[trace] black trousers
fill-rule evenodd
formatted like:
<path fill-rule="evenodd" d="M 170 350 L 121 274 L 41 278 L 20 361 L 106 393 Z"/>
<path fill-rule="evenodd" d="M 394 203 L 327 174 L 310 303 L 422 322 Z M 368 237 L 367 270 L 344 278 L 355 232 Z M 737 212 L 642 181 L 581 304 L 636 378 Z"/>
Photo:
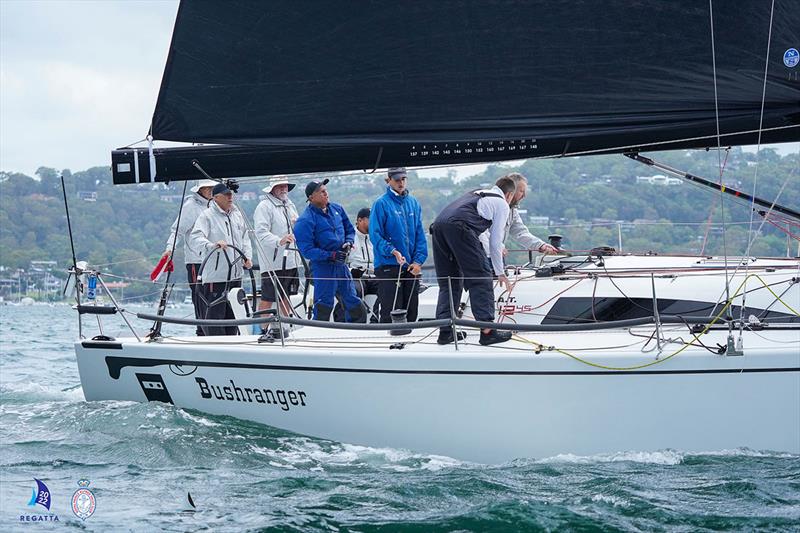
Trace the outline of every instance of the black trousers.
<path fill-rule="evenodd" d="M 187 276 L 190 292 L 195 314 L 195 318 L 199 319 L 205 317 L 205 307 L 202 299 L 199 295 L 201 285 L 196 278 L 201 265 L 200 263 L 192 263 L 190 264 L 186 264 Z M 197 325 L 196 334 L 199 336 L 205 335 L 201 327 Z"/>
<path fill-rule="evenodd" d="M 436 313 L 436 319 L 446 319 L 451 317 L 451 309 L 458 309 L 463 288 L 470 292 L 470 306 L 476 321 L 494 321 L 494 297 L 491 272 L 487 267 L 485 253 L 476 233 L 472 230 L 460 224 L 436 222 L 433 226 L 432 242 L 439 292 Z"/>
<path fill-rule="evenodd" d="M 227 295 L 231 288 L 241 287 L 241 280 L 233 280 L 235 281 L 212 283 L 205 283 L 200 286 L 200 296 L 206 306 L 203 318 L 210 319 L 233 319 L 235 317 L 227 299 Z M 203 326 L 202 328 L 206 336 L 219 335 L 239 335 L 238 326 Z"/>
<path fill-rule="evenodd" d="M 418 316 L 419 282 L 417 277 L 404 270 L 400 278 L 400 288 L 397 290 L 397 281 L 400 265 L 385 265 L 375 268 L 375 274 L 378 281 L 378 300 L 380 307 L 380 323 L 391 323 L 391 310 L 396 309 L 405 309 L 407 313 L 407 322 L 415 322 Z M 397 296 L 396 304 L 394 302 L 396 292 Z"/>

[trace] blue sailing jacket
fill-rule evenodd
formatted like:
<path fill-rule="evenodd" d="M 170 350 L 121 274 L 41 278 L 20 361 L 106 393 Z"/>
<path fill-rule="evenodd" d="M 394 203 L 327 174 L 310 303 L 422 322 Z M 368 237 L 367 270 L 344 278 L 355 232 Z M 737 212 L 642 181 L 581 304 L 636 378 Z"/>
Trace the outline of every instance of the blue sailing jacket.
<path fill-rule="evenodd" d="M 310 204 L 295 222 L 294 232 L 298 249 L 305 258 L 313 262 L 331 262 L 331 252 L 339 250 L 345 242 L 353 243 L 355 238 L 355 230 L 350 222 L 344 209 L 341 205 L 330 202 L 326 212 Z"/>
<path fill-rule="evenodd" d="M 416 199 L 408 193 L 400 197 L 388 186 L 385 194 L 376 200 L 371 210 L 369 232 L 372 241 L 375 254 L 374 264 L 376 268 L 386 265 L 397 265 L 397 261 L 392 254 L 392 250 L 398 250 L 409 263 L 423 264 L 427 258 L 428 254 L 427 244 L 422 222 L 420 205 Z"/>

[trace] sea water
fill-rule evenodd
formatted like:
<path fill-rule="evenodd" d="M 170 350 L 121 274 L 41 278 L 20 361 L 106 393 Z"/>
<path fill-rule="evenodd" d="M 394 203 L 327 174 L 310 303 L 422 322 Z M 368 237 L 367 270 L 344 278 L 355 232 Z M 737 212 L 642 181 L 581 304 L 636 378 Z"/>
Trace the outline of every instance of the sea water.
<path fill-rule="evenodd" d="M 376 448 L 299 436 L 259 424 L 186 410 L 159 403 L 84 402 L 72 344 L 77 335 L 76 313 L 67 306 L 0 306 L 0 531 L 77 528 L 99 531 L 381 531 L 392 532 L 475 531 L 639 531 L 800 530 L 800 456 L 764 450 L 736 449 L 689 454 L 677 449 L 646 452 L 632 450 L 587 457 L 564 454 L 553 457 L 525 458 L 503 464 L 478 464 L 400 449 Z M 94 502 L 91 515 L 83 517 L 73 511 L 82 479 Z M 33 501 L 37 478 L 48 488 L 50 508 Z M 105 334 L 125 334 L 121 321 L 109 322 Z M 165 326 L 165 333 L 189 333 L 191 329 Z M 169 310 L 171 315 L 191 314 L 191 308 Z M 91 317 L 84 322 L 93 335 L 97 326 Z M 576 432 L 575 439 L 589 438 Z M 188 504 L 188 492 L 196 507 Z"/>

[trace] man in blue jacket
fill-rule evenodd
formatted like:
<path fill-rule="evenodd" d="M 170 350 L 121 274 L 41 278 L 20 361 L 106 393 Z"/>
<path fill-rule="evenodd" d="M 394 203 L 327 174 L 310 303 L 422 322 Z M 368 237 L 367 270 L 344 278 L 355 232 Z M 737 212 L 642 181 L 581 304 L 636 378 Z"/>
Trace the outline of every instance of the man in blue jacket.
<path fill-rule="evenodd" d="M 391 322 L 391 311 L 395 309 L 407 309 L 407 321 L 416 321 L 418 312 L 418 278 L 428 254 L 427 244 L 422 222 L 420 205 L 416 199 L 410 195 L 407 186 L 407 173 L 405 168 L 389 168 L 386 180 L 388 186 L 385 194 L 376 200 L 371 211 L 369 227 L 369 235 L 372 240 L 375 254 L 375 274 L 378 279 L 378 298 L 380 305 L 380 321 L 384 323 Z M 400 278 L 398 289 L 398 274 Z"/>
<path fill-rule="evenodd" d="M 334 298 L 338 295 L 343 301 L 346 312 L 346 317 L 349 322 L 363 322 L 366 318 L 361 301 L 357 295 L 351 274 L 346 264 L 346 257 L 353 245 L 355 232 L 343 207 L 335 203 L 330 203 L 326 186 L 330 180 L 326 179 L 321 182 L 312 181 L 306 187 L 305 191 L 309 205 L 295 223 L 294 232 L 297 246 L 303 256 L 310 261 L 314 285 L 314 320 L 329 321 L 334 304 Z"/>

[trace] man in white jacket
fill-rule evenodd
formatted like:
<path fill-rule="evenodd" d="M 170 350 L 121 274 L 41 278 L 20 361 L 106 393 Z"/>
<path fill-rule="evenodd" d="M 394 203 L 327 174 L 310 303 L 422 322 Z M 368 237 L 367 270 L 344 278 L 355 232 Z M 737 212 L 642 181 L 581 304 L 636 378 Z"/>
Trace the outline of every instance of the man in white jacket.
<path fill-rule="evenodd" d="M 363 300 L 368 295 L 378 295 L 378 281 L 375 277 L 374 260 L 375 255 L 373 246 L 369 236 L 369 225 L 371 210 L 368 206 L 358 210 L 355 228 L 355 239 L 353 247 L 349 253 L 346 262 L 350 270 L 355 285 L 357 296 Z M 345 322 L 345 313 L 341 302 L 337 302 L 334 311 L 334 322 Z M 367 322 L 379 322 L 379 303 L 376 299 Z"/>
<path fill-rule="evenodd" d="M 200 295 L 208 306 L 203 318 L 212 319 L 226 319 L 235 318 L 228 302 L 227 295 L 231 288 L 240 287 L 244 268 L 248 269 L 252 267 L 252 248 L 245 221 L 241 213 L 233 204 L 233 193 L 225 183 L 218 183 L 212 190 L 213 199 L 208 208 L 198 217 L 191 234 L 192 247 L 199 253 L 201 261 L 205 261 L 205 266 L 200 274 Z M 221 327 L 217 326 L 202 326 L 206 335 L 238 335 L 238 328 L 234 326 Z M 231 247 L 237 248 L 241 253 L 234 251 Z"/>
<path fill-rule="evenodd" d="M 257 206 L 254 213 L 254 232 L 259 245 L 257 249 L 261 274 L 261 300 L 258 305 L 259 310 L 271 309 L 276 300 L 280 302 L 282 316 L 291 316 L 291 303 L 288 297 L 297 293 L 299 286 L 298 268 L 299 257 L 295 247 L 294 224 L 298 217 L 296 206 L 289 198 L 288 193 L 296 186 L 281 176 L 273 178 L 263 190 L 267 195 Z"/>
<path fill-rule="evenodd" d="M 171 257 L 174 245 L 176 248 L 182 237 L 184 241 L 184 261 L 186 268 L 189 287 L 196 318 L 202 318 L 204 314 L 204 307 L 198 293 L 199 286 L 197 276 L 201 261 L 198 253 L 190 245 L 190 235 L 195 222 L 201 213 L 206 210 L 211 199 L 213 187 L 218 183 L 208 179 L 201 180 L 190 189 L 192 194 L 184 199 L 180 219 L 176 218 L 171 227 L 171 232 L 166 242 L 166 249 L 163 255 L 167 257 Z M 198 335 L 204 335 L 202 329 L 198 326 L 196 331 Z"/>

